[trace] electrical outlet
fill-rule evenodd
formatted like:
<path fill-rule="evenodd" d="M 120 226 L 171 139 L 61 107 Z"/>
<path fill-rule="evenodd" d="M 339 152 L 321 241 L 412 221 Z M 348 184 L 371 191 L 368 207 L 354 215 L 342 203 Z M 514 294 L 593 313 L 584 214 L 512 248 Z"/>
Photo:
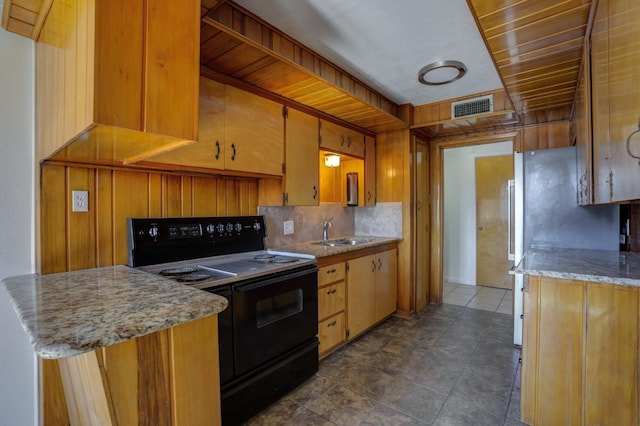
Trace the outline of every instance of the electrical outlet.
<path fill-rule="evenodd" d="M 84 190 L 72 190 L 72 212 L 88 212 L 89 208 L 88 191 Z"/>
<path fill-rule="evenodd" d="M 286 221 L 284 221 L 284 235 L 289 235 L 294 233 L 294 221 L 290 220 Z"/>

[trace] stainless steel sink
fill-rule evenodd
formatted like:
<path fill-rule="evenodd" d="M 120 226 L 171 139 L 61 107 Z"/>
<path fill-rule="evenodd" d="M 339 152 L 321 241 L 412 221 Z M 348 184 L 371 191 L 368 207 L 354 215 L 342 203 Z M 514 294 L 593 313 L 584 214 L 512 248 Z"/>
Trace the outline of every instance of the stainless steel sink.
<path fill-rule="evenodd" d="M 334 239 L 315 242 L 313 244 L 319 245 L 330 246 L 334 247 L 338 246 L 357 245 L 367 243 L 371 241 L 370 239 L 362 238 L 337 238 L 339 239 Z"/>

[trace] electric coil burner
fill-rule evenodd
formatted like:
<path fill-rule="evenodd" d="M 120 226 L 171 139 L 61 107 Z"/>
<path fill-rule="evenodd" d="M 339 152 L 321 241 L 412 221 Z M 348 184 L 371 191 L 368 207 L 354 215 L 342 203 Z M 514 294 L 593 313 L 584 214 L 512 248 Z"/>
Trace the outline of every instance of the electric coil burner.
<path fill-rule="evenodd" d="M 133 218 L 128 220 L 129 265 L 183 284 L 221 295 L 229 300 L 229 307 L 218 315 L 218 325 L 222 420 L 224 426 L 240 424 L 278 399 L 315 374 L 318 369 L 317 319 L 318 315 L 317 267 L 315 257 L 302 254 L 265 250 L 266 227 L 263 216 L 234 216 L 229 217 L 171 218 Z"/>

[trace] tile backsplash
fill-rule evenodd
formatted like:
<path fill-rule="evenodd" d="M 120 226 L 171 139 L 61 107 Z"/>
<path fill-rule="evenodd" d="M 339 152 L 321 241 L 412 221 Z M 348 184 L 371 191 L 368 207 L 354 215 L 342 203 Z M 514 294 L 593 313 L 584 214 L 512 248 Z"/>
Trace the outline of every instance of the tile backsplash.
<path fill-rule="evenodd" d="M 402 237 L 402 203 L 379 203 L 374 207 L 346 207 L 339 203 L 320 203 L 320 206 L 276 207 L 258 207 L 258 214 L 265 216 L 268 235 L 266 239 L 267 248 L 271 248 L 308 241 L 322 240 L 322 224 L 327 219 L 333 217 L 329 231 L 329 238 L 335 238 L 343 236 L 360 235 Z M 294 221 L 294 234 L 284 235 L 284 221 Z"/>

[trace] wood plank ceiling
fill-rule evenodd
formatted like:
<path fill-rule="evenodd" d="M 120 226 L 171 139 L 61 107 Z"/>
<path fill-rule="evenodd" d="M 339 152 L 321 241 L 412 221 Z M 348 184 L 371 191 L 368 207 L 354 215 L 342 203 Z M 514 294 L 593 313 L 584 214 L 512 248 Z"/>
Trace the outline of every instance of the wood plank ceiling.
<path fill-rule="evenodd" d="M 552 121 L 569 120 L 578 82 L 584 42 L 592 2 L 588 0 L 468 0 L 512 102 L 523 124 L 543 123 Z"/>
<path fill-rule="evenodd" d="M 565 120 L 570 118 L 579 76 L 585 34 L 590 21 L 591 0 L 467 0 L 501 77 L 510 101 L 505 103 L 505 113 L 479 120 L 465 120 L 447 125 L 440 116 L 419 124 L 429 135 L 434 136 Z M 374 133 L 414 125 L 409 106 L 397 105 L 299 43 L 242 9 L 230 0 L 201 0 L 201 70 L 204 76 L 228 78 L 237 83 L 249 85 L 332 117 L 351 123 L 360 129 Z M 35 39 L 52 0 L 4 0 L 2 26 L 10 31 Z M 516 115 L 514 120 L 509 103 L 513 104 Z M 414 106 L 425 111 L 439 109 Z"/>

